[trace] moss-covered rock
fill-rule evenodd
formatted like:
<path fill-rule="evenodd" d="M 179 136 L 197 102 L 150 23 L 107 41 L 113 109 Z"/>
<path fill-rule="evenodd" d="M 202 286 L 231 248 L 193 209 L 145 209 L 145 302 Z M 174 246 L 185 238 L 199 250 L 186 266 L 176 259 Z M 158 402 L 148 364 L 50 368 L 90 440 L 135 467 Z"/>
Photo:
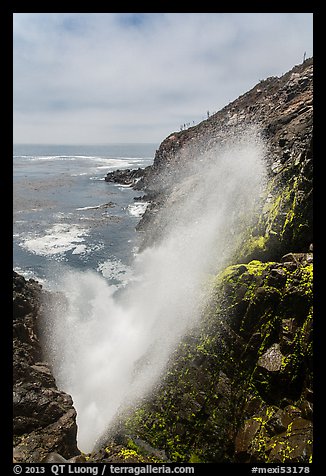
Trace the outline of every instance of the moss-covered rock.
<path fill-rule="evenodd" d="M 236 254 L 237 258 L 242 260 L 261 259 L 265 260 L 281 256 L 290 249 L 294 251 L 307 250 L 312 240 L 312 199 L 313 195 L 312 174 L 312 152 L 310 142 L 301 150 L 292 150 L 291 156 L 283 167 L 274 177 L 270 177 L 263 202 L 261 212 L 256 223 L 252 224 L 252 229 L 244 233 L 244 238 Z"/>
<path fill-rule="evenodd" d="M 151 446 L 164 450 L 170 461 L 187 462 L 195 461 L 210 462 L 309 462 L 311 455 L 311 403 L 312 381 L 311 376 L 312 306 L 312 270 L 311 255 L 307 254 L 295 262 L 295 268 L 288 269 L 286 263 L 252 261 L 248 263 L 228 267 L 212 281 L 211 300 L 205 312 L 199 329 L 184 339 L 172 359 L 165 377 L 150 400 L 140 405 L 129 418 L 125 425 L 125 432 L 147 441 Z M 300 296 L 300 309 L 297 314 L 292 301 L 294 295 Z"/>

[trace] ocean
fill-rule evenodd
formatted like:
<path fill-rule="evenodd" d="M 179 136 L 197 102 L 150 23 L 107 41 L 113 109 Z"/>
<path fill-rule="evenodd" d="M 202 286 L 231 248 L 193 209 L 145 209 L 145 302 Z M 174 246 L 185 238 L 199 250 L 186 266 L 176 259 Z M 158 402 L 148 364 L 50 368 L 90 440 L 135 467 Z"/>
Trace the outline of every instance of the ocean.
<path fill-rule="evenodd" d="M 124 286 L 129 278 L 130 264 L 139 246 L 140 236 L 134 229 L 148 204 L 134 199 L 142 194 L 126 186 L 105 182 L 105 177 L 108 172 L 118 169 L 145 167 L 152 164 L 157 144 L 113 144 L 96 146 L 14 145 L 13 169 L 13 268 L 27 278 L 34 278 L 50 289 L 55 289 L 56 277 L 69 268 L 80 270 L 92 270 L 104 277 L 111 285 Z"/>

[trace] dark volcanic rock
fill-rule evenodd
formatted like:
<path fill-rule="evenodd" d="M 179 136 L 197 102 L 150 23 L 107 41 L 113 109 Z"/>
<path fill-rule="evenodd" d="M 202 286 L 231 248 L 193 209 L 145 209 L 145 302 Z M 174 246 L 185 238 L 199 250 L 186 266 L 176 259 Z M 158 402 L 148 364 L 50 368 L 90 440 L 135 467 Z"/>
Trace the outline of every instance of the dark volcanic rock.
<path fill-rule="evenodd" d="M 42 314 L 42 288 L 38 283 L 32 280 L 27 281 L 21 276 L 14 272 L 13 279 L 13 376 L 13 418 L 14 458 L 16 462 L 41 462 L 50 453 L 55 451 L 61 453 L 64 457 L 69 458 L 79 453 L 76 443 L 76 414 L 71 397 L 58 389 L 48 363 L 43 361 L 43 357 L 38 335 L 38 322 Z"/>
<path fill-rule="evenodd" d="M 125 169 L 121 170 L 119 169 L 108 173 L 104 180 L 107 182 L 112 182 L 130 186 L 136 187 L 137 182 L 146 174 L 146 169 L 139 168 L 137 169 Z"/>
<path fill-rule="evenodd" d="M 257 364 L 258 366 L 263 368 L 270 372 L 275 372 L 280 371 L 282 364 L 283 360 L 283 356 L 280 351 L 280 347 L 278 343 L 275 343 L 277 344 L 273 344 L 268 350 L 267 348 L 266 352 L 258 359 Z"/>

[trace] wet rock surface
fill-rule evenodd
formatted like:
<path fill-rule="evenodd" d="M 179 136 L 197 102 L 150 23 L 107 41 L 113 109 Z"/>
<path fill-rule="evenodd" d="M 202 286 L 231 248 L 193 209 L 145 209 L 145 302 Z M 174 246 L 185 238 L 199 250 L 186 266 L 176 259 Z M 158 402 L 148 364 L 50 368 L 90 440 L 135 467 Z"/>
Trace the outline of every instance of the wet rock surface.
<path fill-rule="evenodd" d="M 120 169 L 110 172 L 106 175 L 105 180 L 106 182 L 110 182 L 122 184 L 127 186 L 131 186 L 137 190 L 137 186 L 138 181 L 146 175 L 146 169 L 139 168 L 137 169 L 124 169 L 120 170 Z"/>

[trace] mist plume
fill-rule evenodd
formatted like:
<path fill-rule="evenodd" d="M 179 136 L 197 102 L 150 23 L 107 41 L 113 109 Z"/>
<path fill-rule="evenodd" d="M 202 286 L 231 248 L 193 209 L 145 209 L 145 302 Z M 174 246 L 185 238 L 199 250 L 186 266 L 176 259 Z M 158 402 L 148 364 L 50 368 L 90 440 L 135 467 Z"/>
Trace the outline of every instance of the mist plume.
<path fill-rule="evenodd" d="M 137 255 L 133 264 L 133 277 L 129 284 L 119 293 L 95 272 L 68 271 L 63 274 L 60 286 L 64 292 L 68 303 L 66 308 L 58 306 L 47 319 L 46 346 L 58 386 L 71 395 L 77 412 L 78 446 L 83 452 L 91 452 L 100 437 L 110 426 L 119 411 L 149 393 L 164 371 L 169 357 L 182 337 L 200 321 L 200 306 L 205 298 L 205 281 L 210 274 L 215 274 L 228 264 L 236 247 L 240 231 L 249 226 L 255 214 L 264 185 L 266 147 L 256 127 L 250 127 L 211 149 L 184 163 L 182 177 L 178 174 L 169 178 L 172 192 L 160 212 L 163 234 L 158 241 Z M 186 148 L 182 155 L 188 156 Z"/>

